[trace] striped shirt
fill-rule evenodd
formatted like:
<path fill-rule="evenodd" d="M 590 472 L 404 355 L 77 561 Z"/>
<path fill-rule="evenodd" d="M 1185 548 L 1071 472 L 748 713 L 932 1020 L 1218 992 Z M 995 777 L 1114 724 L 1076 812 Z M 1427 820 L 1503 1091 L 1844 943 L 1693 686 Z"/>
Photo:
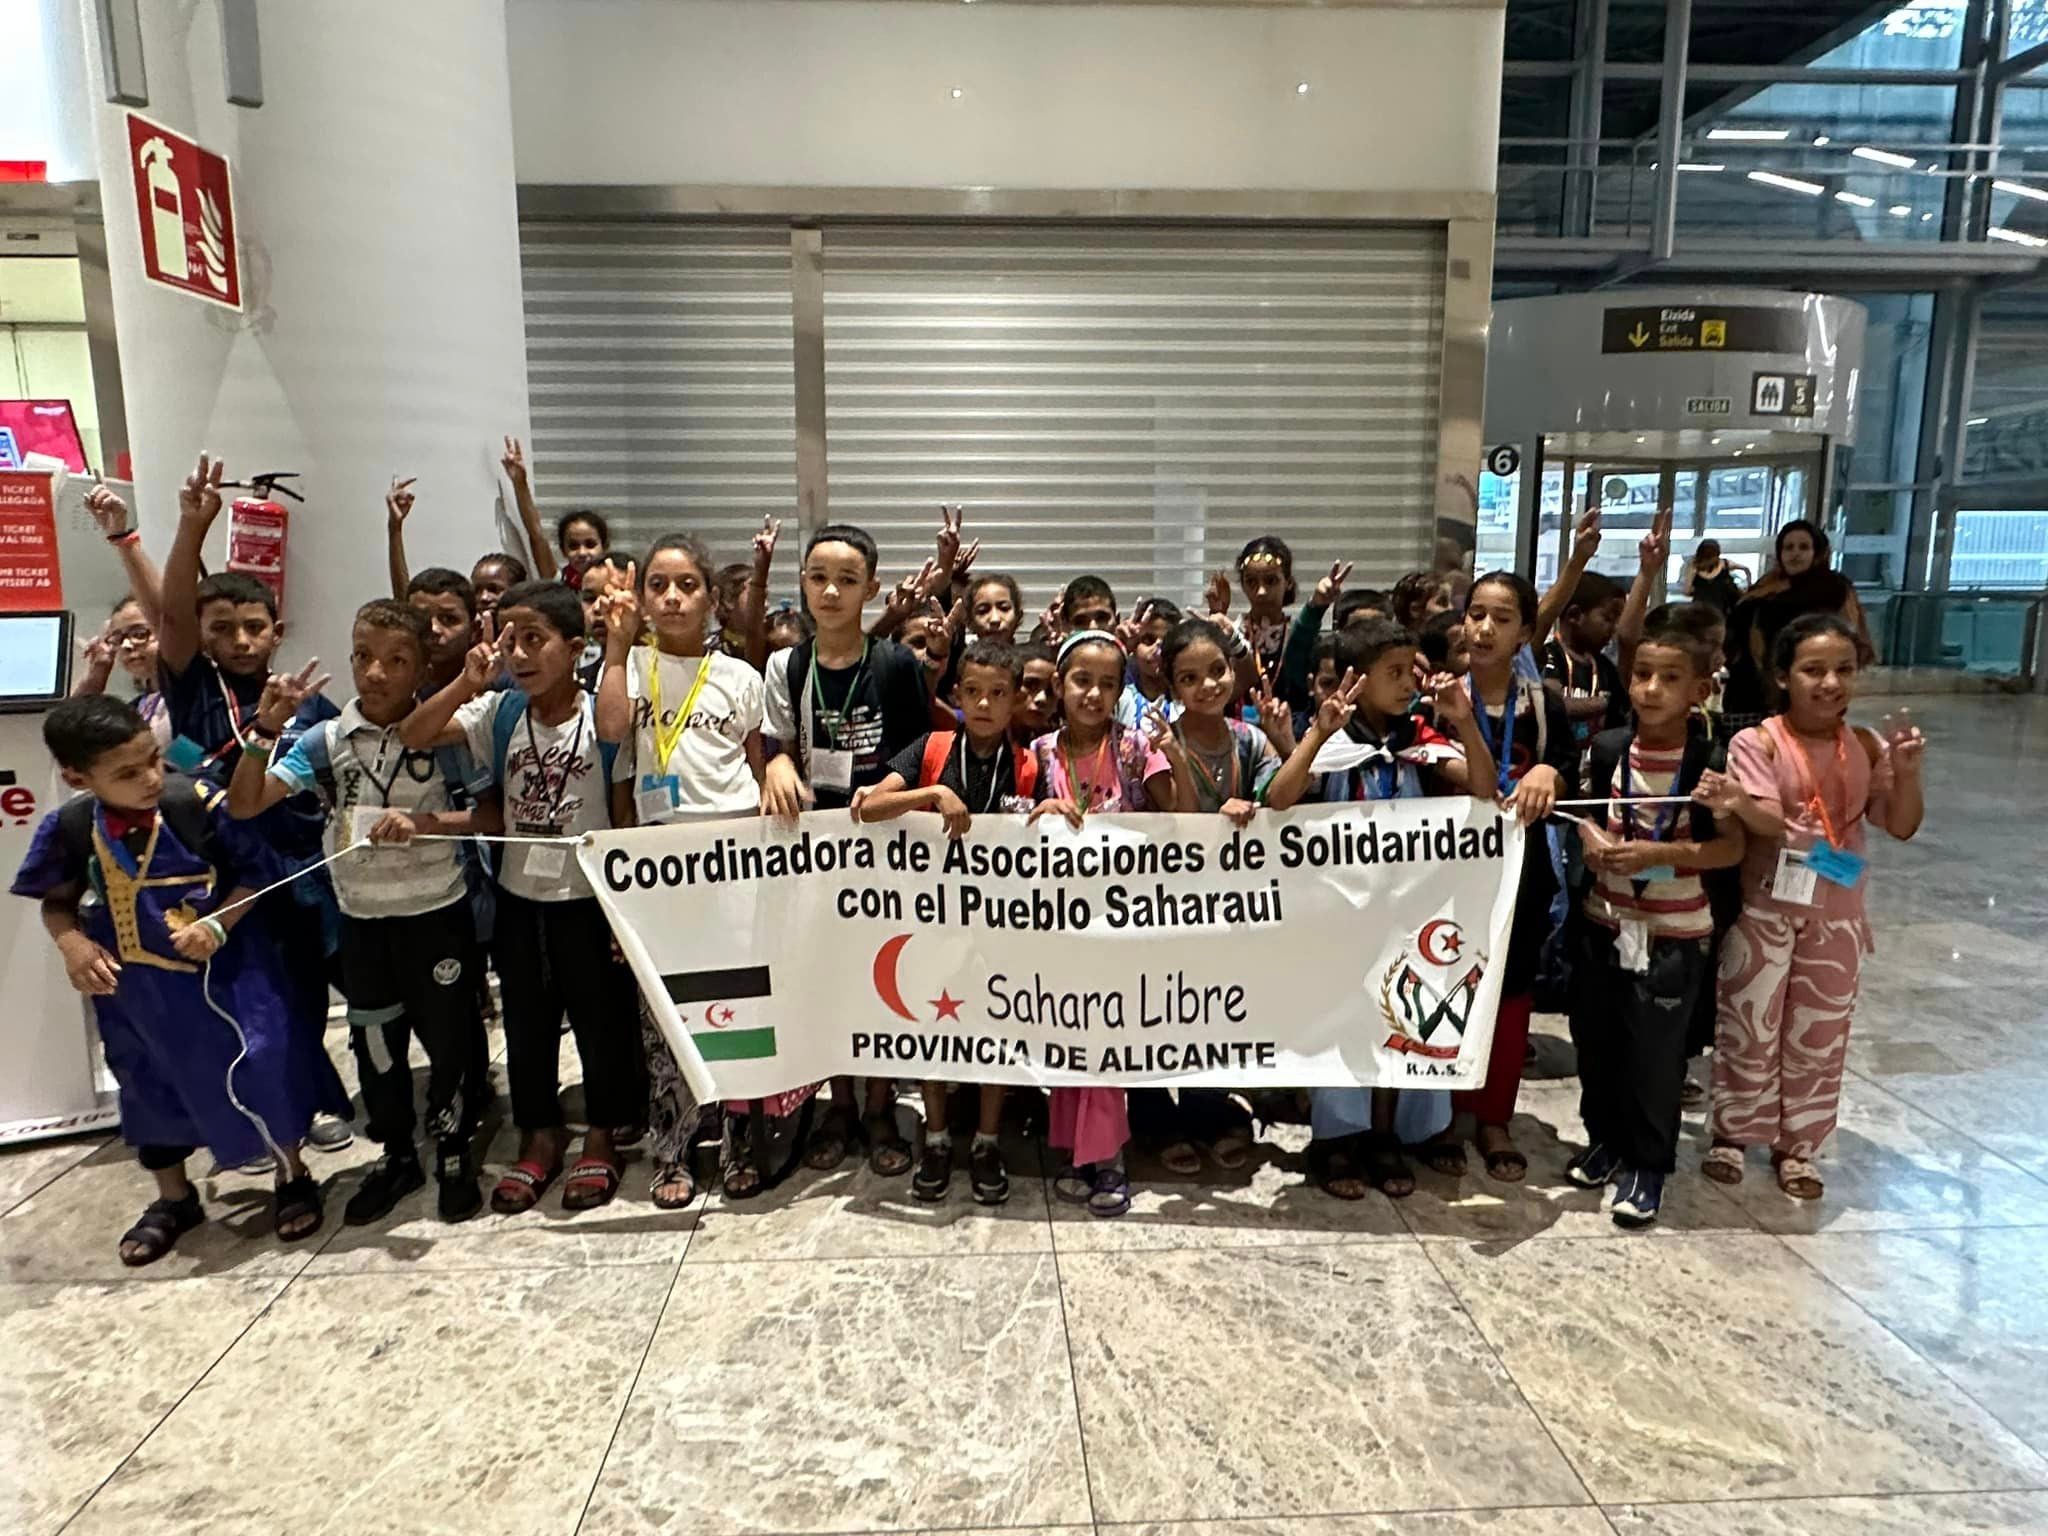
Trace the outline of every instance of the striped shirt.
<path fill-rule="evenodd" d="M 1624 921 L 1645 923 L 1652 937 L 1684 940 L 1710 938 L 1714 926 L 1706 893 L 1698 872 L 1673 870 L 1667 866 L 1652 879 L 1600 871 L 1585 897 L 1586 917 L 1617 932 Z M 1684 837 L 1691 828 L 1691 808 L 1685 805 L 1633 806 L 1609 804 L 1607 811 L 1607 830 L 1622 841 L 1668 841 Z M 1685 753 L 1683 745 L 1665 749 L 1647 748 L 1639 741 L 1632 741 L 1619 795 L 1626 797 L 1665 797 L 1675 793 Z"/>

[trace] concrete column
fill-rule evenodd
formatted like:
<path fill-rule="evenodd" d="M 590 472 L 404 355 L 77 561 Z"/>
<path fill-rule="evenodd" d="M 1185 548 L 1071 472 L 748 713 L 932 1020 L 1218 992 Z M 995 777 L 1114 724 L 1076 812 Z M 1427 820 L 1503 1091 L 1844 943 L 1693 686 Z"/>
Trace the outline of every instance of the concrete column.
<path fill-rule="evenodd" d="M 175 490 L 202 447 L 225 457 L 231 479 L 267 469 L 299 469 L 308 502 L 292 505 L 286 582 L 286 656 L 322 655 L 346 692 L 348 619 L 363 601 L 387 593 L 383 496 L 392 474 L 417 475 L 419 503 L 407 531 L 413 567 L 469 564 L 501 541 L 497 460 L 504 434 L 527 435 L 527 397 L 503 0 L 259 0 L 265 106 L 251 110 L 225 104 L 217 0 L 141 6 L 151 117 L 228 157 L 232 168 L 245 306 L 240 315 L 149 283 L 143 276 L 124 109 L 105 104 L 93 0 L 80 0 L 121 365 L 142 529 L 153 551 L 167 550 L 177 514 Z M 224 560 L 225 513 L 208 564 Z"/>

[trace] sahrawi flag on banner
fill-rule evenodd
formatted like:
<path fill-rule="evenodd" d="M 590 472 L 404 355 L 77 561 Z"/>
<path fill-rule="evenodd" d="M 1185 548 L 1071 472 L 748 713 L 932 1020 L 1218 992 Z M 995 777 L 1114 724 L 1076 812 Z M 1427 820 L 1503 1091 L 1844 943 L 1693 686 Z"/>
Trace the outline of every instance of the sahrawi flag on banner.
<path fill-rule="evenodd" d="M 1215 816 L 1096 816 L 1077 831 L 1060 821 L 978 816 L 965 839 L 949 841 L 932 814 L 859 827 L 843 812 L 805 814 L 795 826 L 754 818 L 595 834 L 577 852 L 695 1097 L 755 1099 L 839 1074 L 1048 1085 L 1303 1087 L 1360 1084 L 1468 1088 L 1484 1078 L 1525 841 L 1521 828 L 1483 801 L 1440 798 L 1263 812 L 1242 832 Z"/>

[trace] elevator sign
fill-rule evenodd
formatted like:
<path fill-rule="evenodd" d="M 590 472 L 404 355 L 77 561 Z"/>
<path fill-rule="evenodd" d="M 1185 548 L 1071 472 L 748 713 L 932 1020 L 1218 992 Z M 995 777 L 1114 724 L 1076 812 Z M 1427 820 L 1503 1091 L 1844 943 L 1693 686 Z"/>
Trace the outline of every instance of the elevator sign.
<path fill-rule="evenodd" d="M 174 131 L 132 112 L 127 113 L 131 168 L 137 199 L 144 273 L 151 281 L 229 308 L 241 309 L 241 296 L 229 162 Z"/>
<path fill-rule="evenodd" d="M 1602 351 L 1608 354 L 1706 352 L 1804 354 L 1808 327 L 1804 313 L 1796 309 L 1716 305 L 1712 306 L 1639 306 L 1607 309 L 1603 312 Z"/>

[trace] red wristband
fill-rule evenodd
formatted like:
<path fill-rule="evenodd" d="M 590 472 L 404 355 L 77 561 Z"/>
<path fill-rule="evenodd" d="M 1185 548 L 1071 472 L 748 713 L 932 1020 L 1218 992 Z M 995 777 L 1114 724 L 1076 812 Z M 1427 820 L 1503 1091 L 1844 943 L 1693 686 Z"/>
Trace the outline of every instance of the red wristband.
<path fill-rule="evenodd" d="M 108 542 L 117 547 L 122 547 L 139 541 L 140 537 L 139 529 L 130 529 L 120 533 L 107 536 Z"/>

